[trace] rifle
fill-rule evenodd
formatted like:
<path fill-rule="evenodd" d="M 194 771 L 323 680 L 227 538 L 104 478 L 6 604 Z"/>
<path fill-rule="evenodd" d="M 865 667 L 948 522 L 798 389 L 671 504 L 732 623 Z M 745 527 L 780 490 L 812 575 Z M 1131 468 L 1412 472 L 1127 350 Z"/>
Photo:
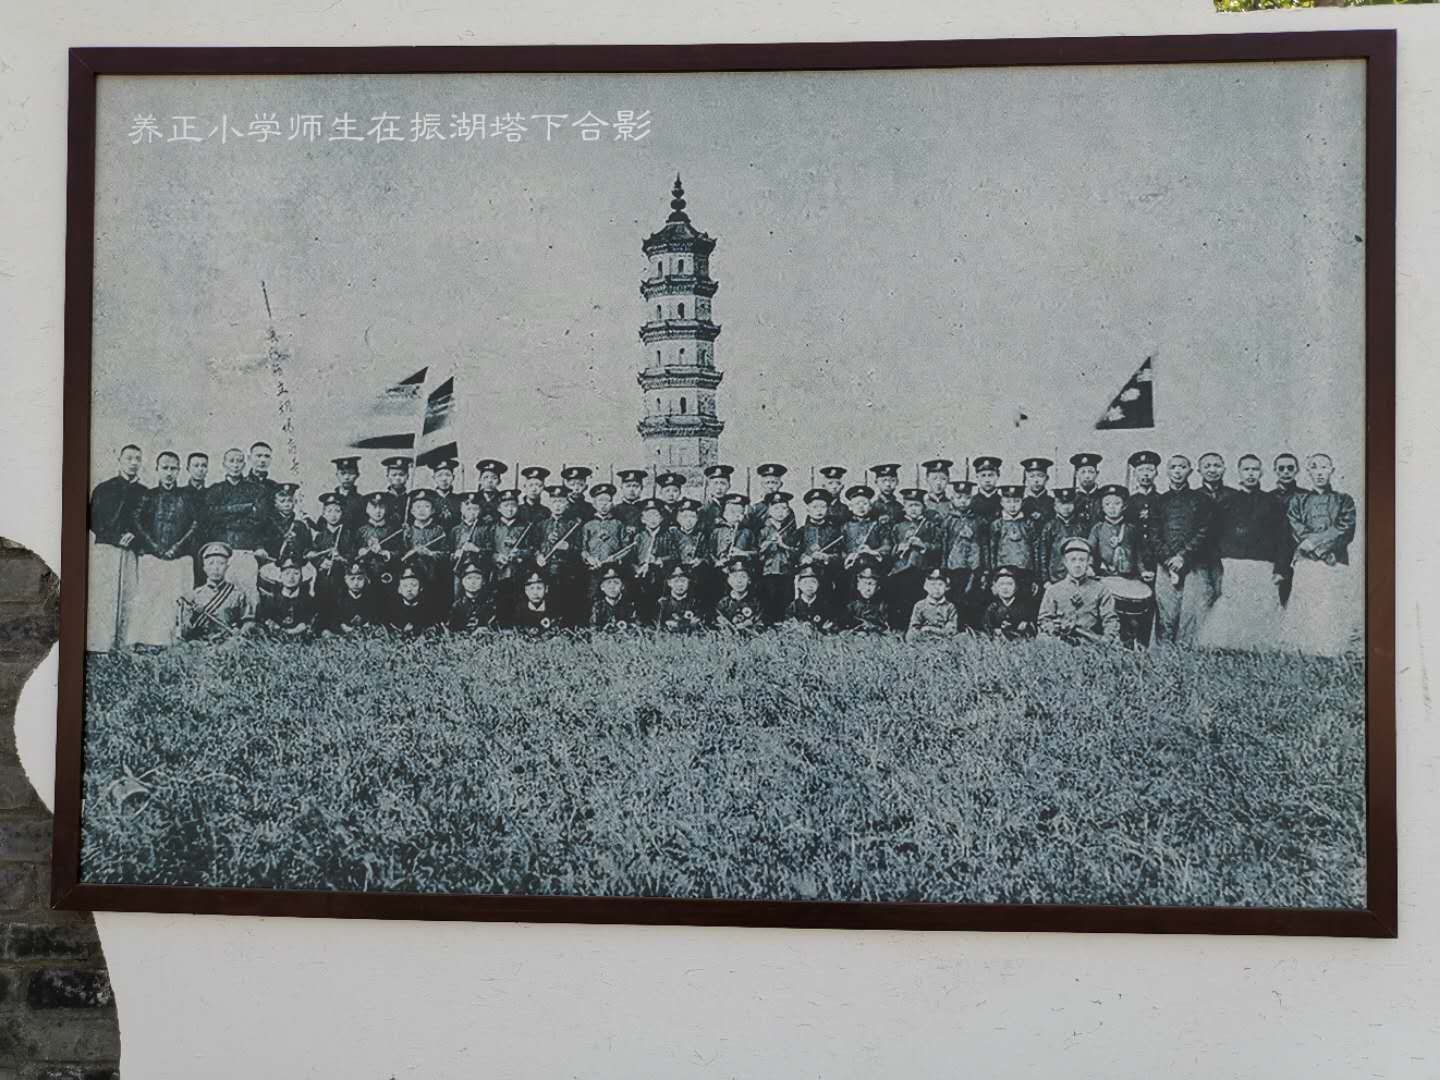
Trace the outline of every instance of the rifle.
<path fill-rule="evenodd" d="M 813 560 L 817 558 L 824 557 L 829 550 L 844 539 L 843 530 L 837 537 L 817 551 L 804 557 L 805 560 Z"/>
<path fill-rule="evenodd" d="M 187 609 L 192 613 L 188 625 L 193 625 L 195 616 L 202 616 L 226 632 L 227 636 L 236 637 L 243 637 L 241 631 L 223 622 L 211 612 L 197 606 L 190 599 L 180 596 L 176 601 L 178 608 Z"/>
<path fill-rule="evenodd" d="M 592 569 L 598 569 L 618 560 L 631 549 L 635 548 L 640 541 L 637 539 L 604 559 L 597 561 L 590 559 L 587 555 L 587 561 L 593 562 Z"/>
<path fill-rule="evenodd" d="M 851 567 L 860 555 L 868 553 L 879 556 L 879 552 L 870 550 L 868 544 L 879 521 L 872 521 L 866 533 L 858 550 L 847 555 L 844 564 L 846 568 Z"/>
<path fill-rule="evenodd" d="M 507 563 L 516 558 L 519 547 L 533 527 L 535 522 L 531 521 L 525 528 L 507 551 L 504 558 Z"/>
<path fill-rule="evenodd" d="M 473 546 L 477 528 L 478 530 L 480 524 L 478 520 L 469 527 L 464 541 L 461 545 L 457 545 L 457 550 L 453 553 L 452 562 L 457 566 L 462 559 L 465 553 L 463 549 L 467 545 Z"/>
<path fill-rule="evenodd" d="M 554 553 L 582 523 L 578 519 L 555 544 L 543 555 L 539 557 L 538 561 L 540 565 L 544 565 Z"/>

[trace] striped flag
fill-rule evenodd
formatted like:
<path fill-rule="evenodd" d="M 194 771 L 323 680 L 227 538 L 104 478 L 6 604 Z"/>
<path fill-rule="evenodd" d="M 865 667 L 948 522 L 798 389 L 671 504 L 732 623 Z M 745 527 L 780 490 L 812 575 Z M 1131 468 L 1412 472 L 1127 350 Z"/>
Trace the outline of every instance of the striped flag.
<path fill-rule="evenodd" d="M 385 388 L 372 403 L 367 413 L 365 433 L 350 441 L 351 448 L 369 450 L 419 450 L 416 465 L 426 466 L 444 458 L 457 456 L 457 444 L 453 440 L 441 441 L 452 424 L 455 401 L 455 379 L 451 376 L 427 392 L 428 366 L 403 380 Z"/>
<path fill-rule="evenodd" d="M 1154 427 L 1153 355 L 1146 358 L 1130 379 L 1112 401 L 1095 425 L 1095 430 L 1140 429 Z"/>

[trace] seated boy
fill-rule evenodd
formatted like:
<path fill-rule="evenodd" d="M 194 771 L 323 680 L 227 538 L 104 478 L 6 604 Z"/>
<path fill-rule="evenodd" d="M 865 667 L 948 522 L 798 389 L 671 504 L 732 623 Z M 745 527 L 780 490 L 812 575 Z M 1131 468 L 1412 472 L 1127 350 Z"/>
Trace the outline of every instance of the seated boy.
<path fill-rule="evenodd" d="M 432 605 L 423 600 L 424 579 L 415 566 L 406 565 L 401 571 L 386 617 L 386 626 L 391 630 L 405 636 L 418 636 L 430 630 L 436 623 Z"/>
<path fill-rule="evenodd" d="M 677 564 L 671 571 L 667 579 L 667 594 L 660 599 L 657 623 L 662 631 L 673 633 L 693 633 L 705 628 L 697 599 L 691 591 L 690 575 L 685 566 Z"/>
<path fill-rule="evenodd" d="M 722 629 L 736 631 L 752 631 L 761 629 L 764 625 L 763 612 L 757 596 L 752 588 L 752 581 L 747 559 L 742 556 L 734 556 L 725 564 L 728 592 L 716 605 L 717 625 Z"/>
<path fill-rule="evenodd" d="M 254 615 L 248 593 L 225 579 L 233 549 L 223 542 L 211 542 L 201 548 L 201 559 L 206 581 L 194 590 L 188 599 L 179 600 L 179 635 L 184 641 L 211 641 L 222 640 L 248 632 L 253 624 Z"/>
<path fill-rule="evenodd" d="M 530 637 L 545 637 L 560 629 L 561 624 L 558 616 L 552 609 L 548 601 L 549 583 L 544 574 L 537 570 L 528 573 L 523 582 L 523 595 L 512 622 L 513 627 Z"/>
<path fill-rule="evenodd" d="M 800 568 L 795 577 L 796 597 L 787 608 L 785 621 L 787 626 L 800 628 L 811 634 L 831 631 L 837 628 L 831 613 L 821 594 L 822 583 L 819 571 L 814 565 L 807 565 Z"/>
<path fill-rule="evenodd" d="M 958 613 L 954 605 L 947 597 L 949 583 L 944 571 L 937 567 L 927 571 L 923 583 L 924 597 L 914 604 L 905 638 L 907 642 L 928 638 L 953 638 L 959 631 Z"/>
<path fill-rule="evenodd" d="M 376 592 L 370 585 L 364 562 L 357 558 L 343 565 L 342 586 L 335 594 L 322 597 L 317 624 L 323 636 L 347 636 L 375 627 L 380 621 Z"/>
<path fill-rule="evenodd" d="M 493 625 L 495 617 L 493 598 L 485 588 L 485 568 L 478 557 L 466 556 L 458 568 L 458 575 L 460 591 L 452 603 L 448 623 L 449 629 L 455 633 L 471 633 Z"/>
<path fill-rule="evenodd" d="M 1017 597 L 1017 580 L 1014 570 L 1008 566 L 1000 568 L 994 573 L 991 588 L 994 598 L 985 611 L 982 628 L 987 636 L 1012 640 L 1034 637 L 1035 627 L 1028 605 Z"/>
<path fill-rule="evenodd" d="M 589 623 L 592 629 L 608 633 L 613 633 L 630 629 L 637 625 L 635 608 L 631 598 L 627 595 L 626 582 L 618 567 L 612 564 L 606 567 L 599 575 L 597 595 L 592 603 Z M 597 520 L 604 519 L 597 511 Z"/>
<path fill-rule="evenodd" d="M 862 634 L 885 634 L 889 629 L 889 613 L 885 603 L 879 594 L 880 576 L 875 564 L 866 562 L 855 574 L 855 594 L 847 608 L 849 631 Z"/>
<path fill-rule="evenodd" d="M 261 592 L 256 614 L 256 624 L 265 635 L 275 639 L 292 641 L 307 638 L 313 633 L 315 614 L 314 598 L 301 586 L 303 564 L 298 554 L 285 554 L 276 564 L 279 577 L 277 590 Z"/>

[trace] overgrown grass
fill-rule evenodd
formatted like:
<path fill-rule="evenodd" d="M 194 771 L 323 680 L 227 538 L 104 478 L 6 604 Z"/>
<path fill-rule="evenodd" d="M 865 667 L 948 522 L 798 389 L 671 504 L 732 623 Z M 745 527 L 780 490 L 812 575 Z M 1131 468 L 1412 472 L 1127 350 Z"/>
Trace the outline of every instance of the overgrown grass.
<path fill-rule="evenodd" d="M 764 638 L 749 639 L 456 640 L 179 649 L 155 656 L 99 656 L 89 663 L 82 877 L 91 882 L 328 889 L 742 898 L 1356 907 L 1364 904 L 1363 671 L 1360 661 L 999 643 L 972 639 L 924 648 L 889 640 Z M 152 790 L 118 804 L 109 788 L 128 769 Z"/>

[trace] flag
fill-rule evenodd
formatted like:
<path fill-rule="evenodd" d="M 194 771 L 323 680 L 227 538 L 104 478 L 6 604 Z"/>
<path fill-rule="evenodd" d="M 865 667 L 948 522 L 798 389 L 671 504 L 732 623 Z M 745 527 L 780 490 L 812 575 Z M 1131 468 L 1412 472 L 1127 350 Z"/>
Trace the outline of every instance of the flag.
<path fill-rule="evenodd" d="M 415 439 L 415 430 L 419 421 L 419 410 L 429 367 L 423 367 L 407 378 L 384 389 L 371 404 L 366 415 L 366 433 L 351 440 L 350 447 L 358 449 L 383 450 L 413 449 Z"/>
<path fill-rule="evenodd" d="M 1095 425 L 1096 430 L 1154 428 L 1153 356 L 1147 357 L 1110 404 Z"/>
<path fill-rule="evenodd" d="M 451 423 L 454 407 L 454 377 L 450 376 L 430 393 L 426 400 L 420 443 L 416 448 L 418 452 L 416 465 L 430 467 L 444 459 L 458 457 L 458 444 L 453 440 L 440 442 L 439 438 L 446 433 Z"/>

